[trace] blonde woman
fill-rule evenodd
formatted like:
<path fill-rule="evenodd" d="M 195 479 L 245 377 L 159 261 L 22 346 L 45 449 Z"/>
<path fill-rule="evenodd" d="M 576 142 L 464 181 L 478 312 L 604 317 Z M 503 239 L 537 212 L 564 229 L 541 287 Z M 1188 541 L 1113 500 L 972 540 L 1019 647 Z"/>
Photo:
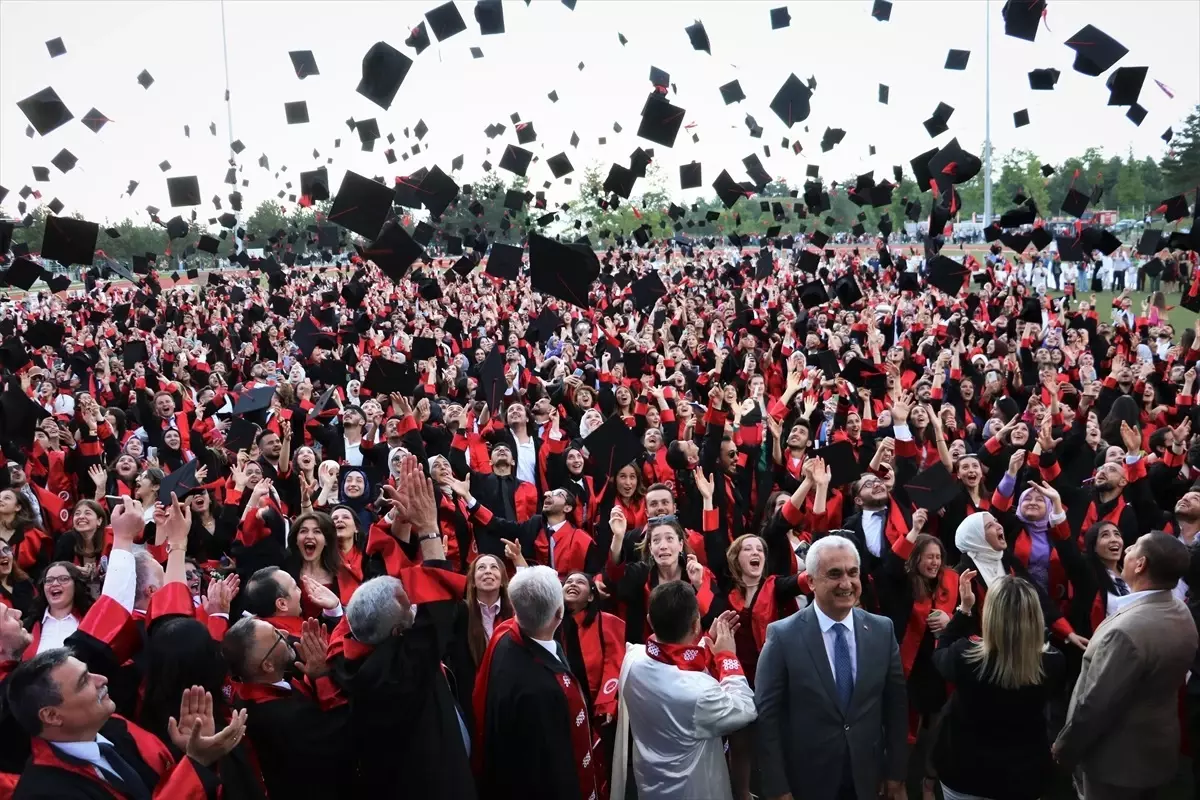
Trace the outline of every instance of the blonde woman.
<path fill-rule="evenodd" d="M 1044 645 L 1045 621 L 1037 590 L 1029 580 L 1001 574 L 988 584 L 988 600 L 982 609 L 982 639 L 969 636 L 977 602 L 972 587 L 973 569 L 959 576 L 959 606 L 941 638 L 934 662 L 941 675 L 956 687 L 934 749 L 933 762 L 942 783 L 944 800 L 1037 800 L 1049 788 L 1054 772 L 1044 716 L 1047 702 L 1061 684 L 1064 673 L 1063 654 Z"/>

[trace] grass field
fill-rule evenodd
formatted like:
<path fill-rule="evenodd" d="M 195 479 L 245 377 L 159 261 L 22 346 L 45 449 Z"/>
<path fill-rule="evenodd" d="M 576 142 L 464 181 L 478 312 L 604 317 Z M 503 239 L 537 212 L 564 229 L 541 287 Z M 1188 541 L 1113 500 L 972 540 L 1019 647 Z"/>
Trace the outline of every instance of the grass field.
<path fill-rule="evenodd" d="M 1165 295 L 1167 305 L 1172 307 L 1163 315 L 1173 325 L 1177 339 L 1183 330 L 1194 325 L 1198 316 L 1197 313 L 1188 310 L 1179 305 L 1181 294 L 1179 290 Z M 1096 304 L 1101 320 L 1108 322 L 1111 318 L 1112 299 L 1121 293 L 1104 292 L 1096 294 Z M 1133 302 L 1133 309 L 1135 313 L 1141 313 L 1141 302 L 1149 297 L 1150 292 L 1146 291 L 1141 292 L 1133 291 L 1129 296 Z M 1077 299 L 1090 303 L 1090 293 L 1081 295 L 1077 295 Z M 1055 297 L 1062 297 L 1062 292 L 1051 291 L 1050 294 Z"/>

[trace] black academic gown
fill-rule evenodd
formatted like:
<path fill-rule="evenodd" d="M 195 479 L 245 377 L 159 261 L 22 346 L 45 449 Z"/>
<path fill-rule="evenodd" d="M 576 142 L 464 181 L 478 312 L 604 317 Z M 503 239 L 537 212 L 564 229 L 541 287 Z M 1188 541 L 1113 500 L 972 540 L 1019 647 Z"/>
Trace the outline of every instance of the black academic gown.
<path fill-rule="evenodd" d="M 566 664 L 527 636 L 520 643 L 509 636 L 496 643 L 489 672 L 485 710 L 482 774 L 479 782 L 481 800 L 589 800 L 580 794 L 580 778 L 576 770 L 571 731 L 572 720 L 566 697 L 555 675 L 571 673 Z"/>
<path fill-rule="evenodd" d="M 464 738 L 466 718 L 461 726 L 456 702 L 441 665 L 454 632 L 454 623 L 461 600 L 419 603 L 413 626 L 401 635 L 390 638 L 360 660 L 343 660 L 335 665 L 336 679 L 350 697 L 351 723 L 349 734 L 357 757 L 362 796 L 377 798 L 437 798 L 441 800 L 474 800 L 476 792 Z"/>

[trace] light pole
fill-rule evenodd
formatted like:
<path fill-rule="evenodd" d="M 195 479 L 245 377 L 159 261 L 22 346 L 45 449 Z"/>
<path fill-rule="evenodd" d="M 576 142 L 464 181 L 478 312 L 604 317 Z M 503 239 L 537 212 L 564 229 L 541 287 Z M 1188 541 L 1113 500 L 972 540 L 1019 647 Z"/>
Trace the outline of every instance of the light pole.
<path fill-rule="evenodd" d="M 984 206 L 983 222 L 986 227 L 991 224 L 992 216 L 992 150 L 990 140 L 990 0 L 984 0 L 985 14 L 985 140 L 984 167 Z"/>

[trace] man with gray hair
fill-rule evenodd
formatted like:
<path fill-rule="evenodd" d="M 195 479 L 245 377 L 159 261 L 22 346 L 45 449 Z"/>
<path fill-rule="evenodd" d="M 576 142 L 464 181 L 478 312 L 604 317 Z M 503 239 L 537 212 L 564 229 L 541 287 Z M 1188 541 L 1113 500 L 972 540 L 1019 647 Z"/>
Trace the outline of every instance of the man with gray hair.
<path fill-rule="evenodd" d="M 764 796 L 775 799 L 801 797 L 822 800 L 872 797 L 883 793 L 895 800 L 905 797 L 904 782 L 907 757 L 907 706 L 904 673 L 891 620 L 856 608 L 862 591 L 859 552 L 852 539 L 829 534 L 813 543 L 807 554 L 806 568 L 816 601 L 798 614 L 770 624 L 757 668 L 755 694 L 758 713 L 757 744 Z"/>
<path fill-rule="evenodd" d="M 554 568 L 539 565 L 519 571 L 509 583 L 508 592 L 515 618 L 497 626 L 480 667 L 474 693 L 476 717 L 481 730 L 475 746 L 482 749 L 481 799 L 486 800 L 520 797 L 530 800 L 590 800 L 598 795 L 596 737 L 591 729 L 581 685 L 568 666 L 565 652 L 555 636 L 564 615 L 562 588 Z"/>
<path fill-rule="evenodd" d="M 337 680 L 348 696 L 351 714 L 347 737 L 352 740 L 359 795 L 384 797 L 403 796 L 472 800 L 477 796 L 469 759 L 472 745 L 462 703 L 470 703 L 470 697 L 455 698 L 462 677 L 442 666 L 456 634 L 455 624 L 462 610 L 467 578 L 455 572 L 446 557 L 437 523 L 437 508 L 433 486 L 412 454 L 401 456 L 396 487 L 386 489 L 397 510 L 392 533 L 401 540 L 417 539 L 422 557 L 420 566 L 401 569 L 397 575 L 376 577 L 358 586 L 346 607 L 342 656 L 333 663 Z"/>

